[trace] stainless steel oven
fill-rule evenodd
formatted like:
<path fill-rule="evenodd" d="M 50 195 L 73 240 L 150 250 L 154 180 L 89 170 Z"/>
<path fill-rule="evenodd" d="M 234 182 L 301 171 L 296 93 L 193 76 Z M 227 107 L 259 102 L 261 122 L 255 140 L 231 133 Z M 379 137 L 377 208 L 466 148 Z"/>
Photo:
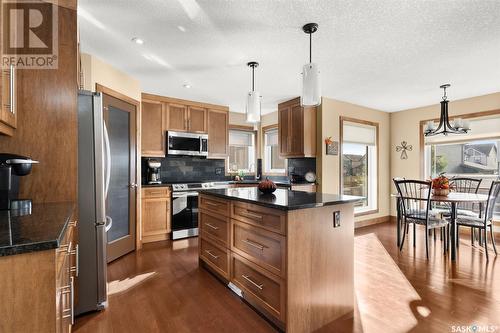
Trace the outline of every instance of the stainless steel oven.
<path fill-rule="evenodd" d="M 167 131 L 167 155 L 178 155 L 201 156 L 208 156 L 208 135 L 206 134 L 193 133 L 183 132 L 179 132 Z"/>
<path fill-rule="evenodd" d="M 198 236 L 198 192 L 194 191 L 181 191 L 179 192 L 173 191 L 172 196 L 172 240 L 183 238 Z"/>

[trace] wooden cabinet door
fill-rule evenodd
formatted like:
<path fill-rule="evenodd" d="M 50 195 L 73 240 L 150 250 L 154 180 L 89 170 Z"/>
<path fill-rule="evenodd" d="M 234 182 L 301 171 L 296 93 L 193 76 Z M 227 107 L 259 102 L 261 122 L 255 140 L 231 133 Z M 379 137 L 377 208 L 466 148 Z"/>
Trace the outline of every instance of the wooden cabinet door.
<path fill-rule="evenodd" d="M 164 107 L 160 102 L 148 101 L 142 101 L 142 116 L 141 131 L 142 139 L 141 146 L 142 156 L 147 157 L 165 157 L 165 146 L 166 144 L 164 122 Z"/>
<path fill-rule="evenodd" d="M 190 106 L 188 109 L 188 131 L 198 133 L 207 133 L 207 109 L 203 108 Z"/>
<path fill-rule="evenodd" d="M 15 69 L 13 68 L 11 69 L 2 69 L 1 72 L 0 84 L 1 96 L 1 102 L 0 119 L 1 123 L 0 128 L 0 132 L 7 135 L 13 135 L 13 131 L 17 125 L 17 114 L 15 105 L 16 103 L 15 75 Z"/>
<path fill-rule="evenodd" d="M 208 110 L 208 148 L 209 158 L 223 158 L 227 157 L 228 153 L 228 138 L 229 116 L 227 111 L 215 110 Z"/>
<path fill-rule="evenodd" d="M 142 237 L 143 243 L 151 242 L 168 239 L 168 234 L 171 230 L 170 221 L 170 197 L 159 197 L 155 198 L 142 198 Z"/>
<path fill-rule="evenodd" d="M 167 106 L 167 130 L 172 131 L 188 131 L 188 107 L 184 105 L 169 103 Z"/>
<path fill-rule="evenodd" d="M 290 116 L 289 127 L 290 131 L 288 135 L 289 135 L 289 143 L 288 156 L 300 156 L 304 154 L 304 150 L 303 147 L 304 143 L 303 134 L 303 126 L 304 128 L 303 119 L 304 121 L 303 113 L 303 109 L 300 104 L 295 104 L 290 107 Z"/>
<path fill-rule="evenodd" d="M 279 134 L 278 138 L 279 140 L 280 156 L 286 157 L 290 150 L 289 144 L 290 140 L 290 107 L 286 107 L 278 110 L 278 128 Z"/>

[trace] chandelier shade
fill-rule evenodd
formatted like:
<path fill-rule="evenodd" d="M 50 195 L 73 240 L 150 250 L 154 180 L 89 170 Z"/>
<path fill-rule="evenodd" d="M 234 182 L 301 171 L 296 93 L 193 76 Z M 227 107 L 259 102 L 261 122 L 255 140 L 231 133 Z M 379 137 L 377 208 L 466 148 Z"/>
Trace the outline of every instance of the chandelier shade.
<path fill-rule="evenodd" d="M 302 75 L 302 85 L 301 106 L 317 106 L 321 104 L 321 84 L 320 73 L 318 64 L 312 62 L 312 34 L 318 30 L 318 24 L 314 23 L 309 23 L 303 26 L 303 31 L 309 35 L 309 62 L 303 66 Z"/>

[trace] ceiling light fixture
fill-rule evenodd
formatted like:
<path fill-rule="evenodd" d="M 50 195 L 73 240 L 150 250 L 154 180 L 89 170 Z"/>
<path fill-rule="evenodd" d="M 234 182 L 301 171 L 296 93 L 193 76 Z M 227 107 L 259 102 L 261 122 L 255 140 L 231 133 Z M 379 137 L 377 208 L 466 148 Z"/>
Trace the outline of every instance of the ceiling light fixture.
<path fill-rule="evenodd" d="M 191 88 L 191 85 L 189 84 L 184 84 L 183 87 L 187 89 Z"/>
<path fill-rule="evenodd" d="M 131 41 L 136 43 L 137 44 L 141 45 L 144 44 L 144 40 L 140 39 L 142 38 L 135 37 L 131 39 Z"/>
<path fill-rule="evenodd" d="M 451 124 L 450 124 L 448 112 L 448 102 L 446 93 L 446 89 L 450 87 L 450 84 L 446 84 L 439 86 L 444 90 L 444 94 L 442 98 L 441 105 L 441 112 L 440 117 L 439 124 L 436 129 L 436 126 L 433 120 L 427 122 L 424 131 L 424 136 L 432 136 L 441 134 L 445 135 L 452 134 L 466 134 L 470 129 L 470 122 L 461 118 L 456 118 L 452 120 Z"/>
<path fill-rule="evenodd" d="M 254 72 L 256 67 L 260 64 L 257 62 L 248 62 L 247 65 L 252 68 L 252 90 L 248 93 L 246 103 L 246 121 L 254 124 L 259 123 L 261 119 L 261 97 L 259 93 L 254 90 L 255 86 L 254 85 L 254 80 L 255 76 Z"/>
<path fill-rule="evenodd" d="M 318 27 L 318 23 L 309 23 L 304 25 L 302 29 L 307 34 L 309 34 L 309 63 L 304 65 L 302 74 L 303 76 L 302 88 L 301 105 L 304 106 L 317 106 L 321 104 L 321 88 L 320 75 L 319 68 L 317 64 L 312 62 L 312 34 L 317 31 Z"/>

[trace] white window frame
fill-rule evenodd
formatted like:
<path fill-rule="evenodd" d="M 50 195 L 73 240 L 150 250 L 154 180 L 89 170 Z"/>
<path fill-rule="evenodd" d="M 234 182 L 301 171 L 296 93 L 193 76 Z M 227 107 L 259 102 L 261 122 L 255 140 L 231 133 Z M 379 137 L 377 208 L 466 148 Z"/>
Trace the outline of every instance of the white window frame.
<path fill-rule="evenodd" d="M 286 175 L 287 167 L 287 159 L 284 159 L 284 169 L 271 169 L 272 157 L 271 146 L 268 146 L 267 141 L 267 133 L 276 131 L 277 135 L 279 135 L 278 126 L 270 126 L 262 129 L 263 141 L 264 152 L 263 156 L 263 160 L 264 168 L 263 173 L 267 175 Z M 277 147 L 279 148 L 279 144 Z"/>
<path fill-rule="evenodd" d="M 253 153 L 248 152 L 254 156 L 249 156 L 249 164 L 247 169 L 239 169 L 236 171 L 231 169 L 229 158 L 230 158 L 229 153 L 226 159 L 226 174 L 231 175 L 237 175 L 242 170 L 244 175 L 254 175 L 256 171 L 256 167 L 257 145 L 257 131 L 251 128 L 246 129 L 244 128 L 229 128 L 229 132 L 235 131 L 238 132 L 245 132 L 253 134 Z M 230 151 L 231 144 L 229 141 L 228 148 Z"/>

